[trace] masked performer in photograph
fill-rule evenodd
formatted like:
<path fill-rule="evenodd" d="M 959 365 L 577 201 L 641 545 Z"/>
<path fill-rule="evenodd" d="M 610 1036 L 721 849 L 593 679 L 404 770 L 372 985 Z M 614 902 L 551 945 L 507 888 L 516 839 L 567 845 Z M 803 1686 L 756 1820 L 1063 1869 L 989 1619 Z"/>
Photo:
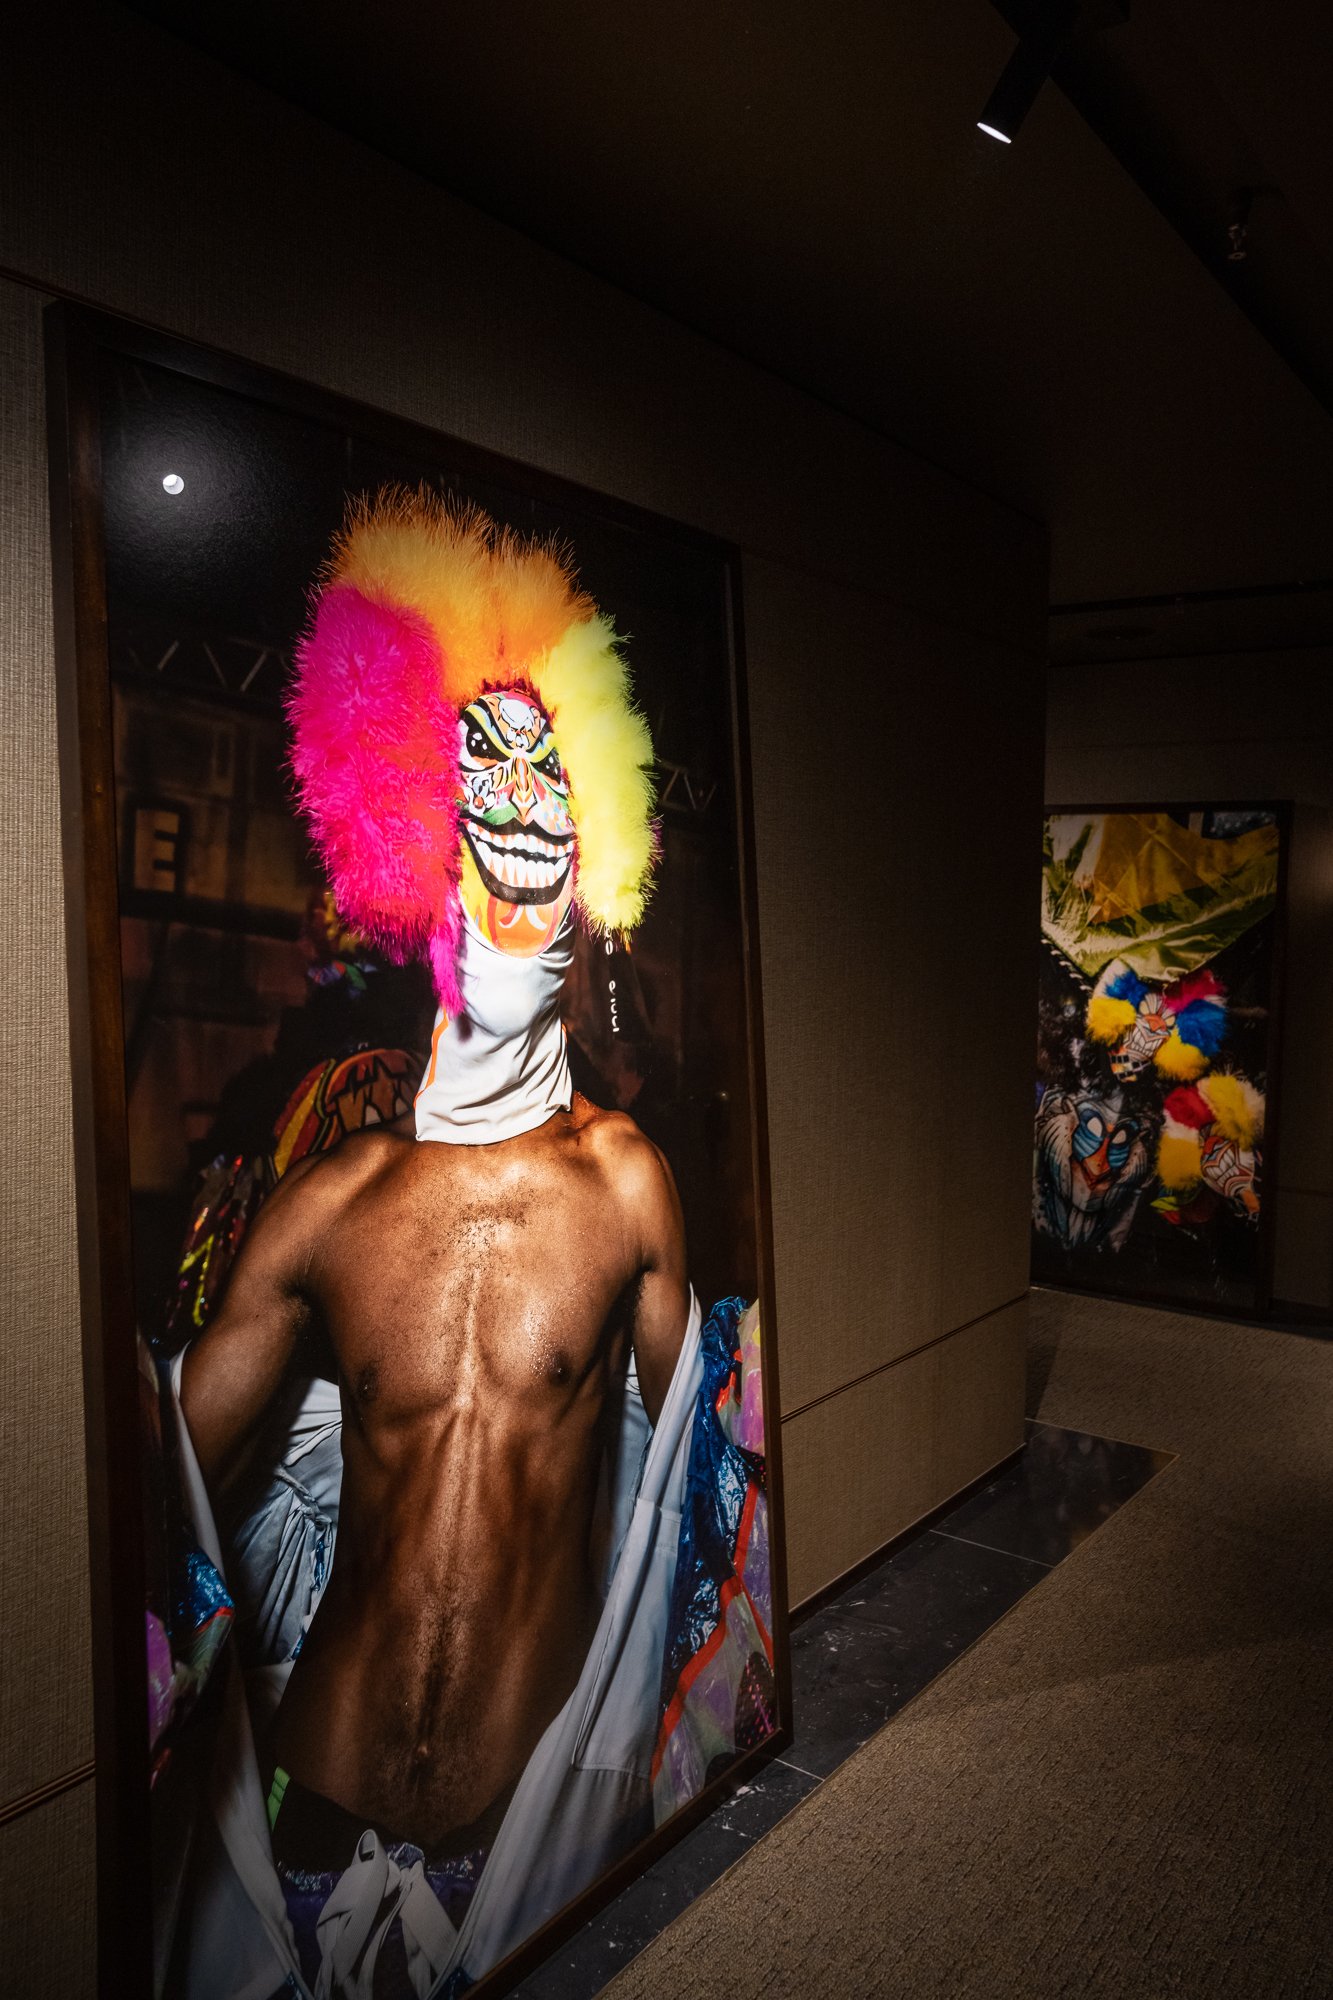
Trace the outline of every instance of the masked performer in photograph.
<path fill-rule="evenodd" d="M 756 1333 L 733 1300 L 703 1328 L 688 1280 L 681 1212 L 668 1163 L 632 1121 L 572 1092 L 560 1004 L 578 917 L 597 934 L 627 934 L 641 917 L 654 851 L 649 730 L 633 706 L 617 638 L 556 553 L 424 494 L 390 496 L 354 514 L 324 577 L 289 699 L 298 793 L 343 916 L 391 956 L 429 959 L 440 1006 L 413 1118 L 363 1131 L 288 1171 L 249 1228 L 213 1318 L 174 1366 L 194 1530 L 236 1597 L 242 1662 L 231 1662 L 212 1786 L 213 1813 L 178 1899 L 176 1959 L 190 1995 L 451 1995 L 466 1989 L 703 1782 L 700 1760 L 771 1728 L 769 1612 Z M 727 1512 L 727 1560 L 699 1623 L 702 1556 L 681 1522 L 710 1450 Z M 709 1669 L 722 1728 L 678 1729 L 702 1633 L 722 1629 Z M 730 1376 L 707 1364 L 710 1333 Z"/>

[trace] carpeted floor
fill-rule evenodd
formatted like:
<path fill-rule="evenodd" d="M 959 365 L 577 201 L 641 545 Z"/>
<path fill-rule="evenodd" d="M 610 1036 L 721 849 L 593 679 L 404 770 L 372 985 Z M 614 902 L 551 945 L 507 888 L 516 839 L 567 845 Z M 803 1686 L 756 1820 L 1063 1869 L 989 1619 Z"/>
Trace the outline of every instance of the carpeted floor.
<path fill-rule="evenodd" d="M 1208 1996 L 1208 2000 L 1333 1997 L 1333 1342 L 1053 1293 L 1034 1294 L 1030 1410 L 1046 1420 L 1182 1454 L 658 1938 L 607 1990 L 614 2000 L 861 2000 L 861 1996 L 1003 2000 L 1010 1996 Z"/>

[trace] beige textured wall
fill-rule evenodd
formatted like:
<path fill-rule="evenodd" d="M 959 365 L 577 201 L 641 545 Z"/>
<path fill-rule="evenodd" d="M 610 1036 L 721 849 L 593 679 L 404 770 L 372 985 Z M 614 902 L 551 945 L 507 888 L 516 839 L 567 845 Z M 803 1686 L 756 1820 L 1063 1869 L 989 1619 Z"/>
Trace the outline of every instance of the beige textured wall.
<path fill-rule="evenodd" d="M 1039 815 L 1045 589 L 1045 535 L 1024 520 L 185 50 L 110 6 L 61 9 L 58 26 L 32 9 L 7 42 L 9 101 L 0 129 L 0 266 L 22 281 L 142 317 L 709 529 L 742 544 L 753 733 L 777 1269 L 794 1598 L 810 1593 L 1015 1447 L 1020 1435 L 1031 1019 L 1031 861 Z M 83 1515 L 47 551 L 37 293 L 0 284 L 5 360 L 0 743 L 13 768 L 3 794 L 7 907 L 22 911 L 5 1023 L 14 1131 L 3 1203 L 6 1311 L 0 1354 L 5 1439 L 0 1546 L 6 1649 L 0 1722 L 0 1806 L 78 1769 L 89 1752 Z M 0 1829 L 7 1982 L 25 1994 L 89 1992 L 86 1786 Z M 58 1923 L 33 1871 L 65 1842 L 63 1919 Z M 848 697 L 849 728 L 830 731 L 810 707 L 833 693 Z"/>
<path fill-rule="evenodd" d="M 1046 795 L 1053 802 L 1165 799 L 1292 799 L 1296 805 L 1289 870 L 1287 946 L 1282 1048 L 1274 1285 L 1278 1300 L 1333 1309 L 1333 1046 L 1328 1033 L 1333 980 L 1333 647 L 1228 656 L 1135 662 L 1124 668 L 1057 669 L 1050 677 Z M 1121 699 L 1132 674 L 1133 699 Z"/>
<path fill-rule="evenodd" d="M 0 1456 L 0 1806 L 86 1767 L 92 1753 L 80 1327 L 75 1238 L 72 1143 L 41 349 L 40 298 L 0 284 L 0 906 L 5 912 L 6 1001 L 0 1013 L 0 1160 Z M 65 1840 L 76 1834 L 75 1853 L 91 1851 L 91 1788 L 86 1784 L 0 1829 L 0 1963 L 15 1992 L 86 1991 L 91 1904 L 84 1884 L 64 1913 L 56 1869 Z M 50 1942 L 50 1965 L 31 1962 L 33 1931 Z"/>

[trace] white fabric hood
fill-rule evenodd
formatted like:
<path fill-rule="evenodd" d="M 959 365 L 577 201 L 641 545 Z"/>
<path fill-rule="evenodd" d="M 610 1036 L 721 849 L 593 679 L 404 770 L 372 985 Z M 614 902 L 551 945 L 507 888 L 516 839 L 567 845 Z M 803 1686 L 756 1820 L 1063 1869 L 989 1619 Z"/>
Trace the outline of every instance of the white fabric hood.
<path fill-rule="evenodd" d="M 414 1107 L 417 1140 L 478 1146 L 513 1138 L 544 1124 L 556 1110 L 569 1110 L 573 1093 L 559 1001 L 574 951 L 573 918 L 569 914 L 549 946 L 535 955 L 520 955 L 492 946 L 465 913 L 460 974 L 464 1011 L 453 1018 L 437 1013 L 429 1063 Z"/>

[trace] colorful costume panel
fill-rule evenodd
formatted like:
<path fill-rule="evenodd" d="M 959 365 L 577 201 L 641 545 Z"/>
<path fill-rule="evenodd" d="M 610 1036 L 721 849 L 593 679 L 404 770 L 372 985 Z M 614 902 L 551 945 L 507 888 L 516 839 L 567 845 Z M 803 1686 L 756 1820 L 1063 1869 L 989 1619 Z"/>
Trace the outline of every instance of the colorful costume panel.
<path fill-rule="evenodd" d="M 1123 961 L 1114 961 L 1103 972 L 1088 1003 L 1087 1022 L 1089 1037 L 1111 1046 L 1110 1067 L 1115 1078 L 1123 1084 L 1141 1075 L 1152 1063 L 1167 1078 L 1190 1082 L 1204 1073 L 1220 1050 L 1227 1033 L 1226 992 L 1212 972 L 1204 971 L 1162 987 L 1148 987 Z"/>
<path fill-rule="evenodd" d="M 1164 1193 L 1155 1205 L 1168 1221 L 1196 1225 L 1207 1220 L 1219 1205 L 1229 1205 L 1242 1219 L 1257 1220 L 1260 1204 L 1257 1188 L 1264 1114 L 1264 1098 L 1246 1079 L 1231 1073 L 1206 1076 L 1197 1086 L 1179 1089 L 1167 1096 L 1157 1167 Z"/>
<path fill-rule="evenodd" d="M 730 1298 L 717 1305 L 703 1331 L 703 1369 L 693 1433 L 662 1680 L 662 1718 L 653 1760 L 654 1814 L 659 1825 L 744 1752 L 765 1740 L 776 1727 L 771 1587 L 758 1308 Z"/>
<path fill-rule="evenodd" d="M 1085 981 L 1094 983 L 1112 960 L 1125 960 L 1146 986 L 1163 987 L 1204 968 L 1276 907 L 1279 839 L 1276 824 L 1256 825 L 1227 839 L 1201 834 L 1164 811 L 1055 814 L 1048 822 L 1042 898 L 1042 933 Z"/>
<path fill-rule="evenodd" d="M 424 491 L 385 496 L 354 514 L 335 549 L 310 630 L 298 650 L 296 683 L 289 703 L 300 801 L 329 870 L 339 911 L 395 960 L 428 955 L 443 1009 L 457 1012 L 463 851 L 505 889 L 541 887 L 534 877 L 505 881 L 515 799 L 500 777 L 490 793 L 467 750 L 512 751 L 524 736 L 523 700 L 541 709 L 561 746 L 554 766 L 538 737 L 521 742 L 524 764 L 546 793 L 544 812 L 529 815 L 538 872 L 572 827 L 578 837 L 574 897 L 585 923 L 598 932 L 625 932 L 642 918 L 655 849 L 650 733 L 630 698 L 628 673 L 613 626 L 579 587 L 559 550 L 502 531 L 477 509 L 455 507 Z"/>

